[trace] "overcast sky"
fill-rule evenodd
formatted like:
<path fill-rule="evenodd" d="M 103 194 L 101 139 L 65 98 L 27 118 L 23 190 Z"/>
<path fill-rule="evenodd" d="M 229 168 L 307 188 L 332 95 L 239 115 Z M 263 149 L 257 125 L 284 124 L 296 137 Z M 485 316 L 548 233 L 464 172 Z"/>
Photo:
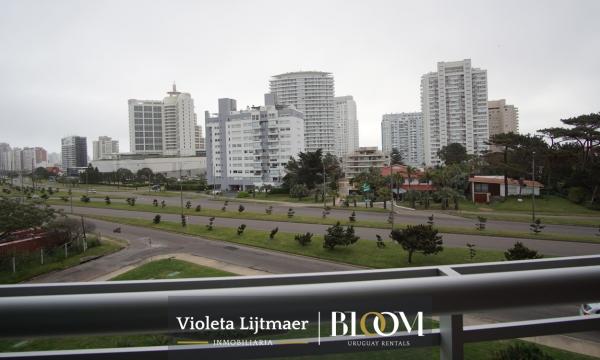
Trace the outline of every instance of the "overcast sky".
<path fill-rule="evenodd" d="M 420 111 L 420 76 L 436 69 L 436 62 L 470 58 L 474 67 L 487 68 L 489 99 L 504 98 L 519 108 L 521 133 L 559 124 L 559 119 L 600 110 L 600 1 L 324 1 L 56 1 L 1 0 L 0 8 L 0 142 L 8 142 L 12 146 L 43 146 L 49 151 L 60 151 L 60 137 L 72 134 L 87 136 L 90 149 L 92 139 L 105 134 L 120 140 L 121 151 L 129 151 L 127 98 L 162 99 L 174 80 L 180 91 L 190 92 L 194 98 L 200 126 L 204 126 L 204 110 L 216 111 L 218 97 L 237 98 L 238 108 L 262 103 L 270 75 L 301 70 L 329 71 L 334 74 L 336 95 L 353 95 L 357 103 L 361 146 L 381 145 L 380 124 L 382 113 Z"/>

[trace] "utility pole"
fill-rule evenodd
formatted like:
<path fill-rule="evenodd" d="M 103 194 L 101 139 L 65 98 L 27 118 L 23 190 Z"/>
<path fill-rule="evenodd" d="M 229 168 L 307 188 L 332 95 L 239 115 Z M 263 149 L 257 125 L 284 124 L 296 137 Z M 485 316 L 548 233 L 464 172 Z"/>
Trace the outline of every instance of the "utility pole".
<path fill-rule="evenodd" d="M 532 154 L 532 222 L 535 222 L 536 218 L 535 213 L 535 151 L 533 151 Z"/>
<path fill-rule="evenodd" d="M 180 192 L 180 199 L 181 213 L 182 219 L 184 215 L 183 204 L 183 197 L 182 188 L 181 167 L 181 163 L 180 165 L 179 174 Z"/>
<path fill-rule="evenodd" d="M 72 190 L 73 184 L 71 180 L 69 180 L 69 185 L 70 185 L 69 189 L 70 201 L 70 206 L 71 214 L 73 214 L 73 197 Z"/>
<path fill-rule="evenodd" d="M 325 157 L 323 156 L 322 155 L 323 173 L 323 205 L 324 211 L 326 208 L 326 180 L 325 161 Z"/>
<path fill-rule="evenodd" d="M 390 206 L 390 218 L 392 231 L 394 228 L 394 185 L 393 187 L 394 181 L 394 176 L 393 172 L 392 157 L 390 153 L 390 191 L 391 195 Z"/>

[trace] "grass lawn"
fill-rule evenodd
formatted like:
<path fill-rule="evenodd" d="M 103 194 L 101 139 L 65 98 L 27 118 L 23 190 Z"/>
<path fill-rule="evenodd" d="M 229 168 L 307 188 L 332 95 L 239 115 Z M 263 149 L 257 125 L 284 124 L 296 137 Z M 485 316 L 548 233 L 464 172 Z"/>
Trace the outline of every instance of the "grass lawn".
<path fill-rule="evenodd" d="M 111 240 L 103 239 L 100 245 L 90 248 L 84 253 L 74 254 L 62 260 L 43 264 L 32 265 L 28 263 L 26 268 L 20 270 L 17 262 L 17 272 L 13 275 L 12 269 L 8 269 L 0 271 L 0 284 L 7 284 L 18 283 L 37 276 L 53 271 L 62 270 L 74 266 L 79 265 L 82 258 L 86 257 L 103 256 L 118 251 L 124 247 L 121 243 Z"/>
<path fill-rule="evenodd" d="M 184 209 L 185 215 L 209 216 L 238 219 L 242 220 L 247 219 L 252 220 L 288 222 L 312 224 L 332 225 L 339 221 L 343 225 L 352 225 L 359 227 L 377 228 L 386 231 L 391 228 L 388 222 L 359 220 L 361 215 L 357 215 L 358 220 L 352 223 L 348 220 L 341 219 L 294 215 L 292 218 L 288 218 L 286 213 L 274 213 L 270 215 L 246 211 L 239 213 L 236 206 L 229 206 L 227 211 L 203 208 L 200 212 L 196 212 L 192 203 L 192 209 Z M 568 241 L 600 243 L 600 236 L 587 236 L 553 233 L 545 231 L 537 235 L 530 232 L 488 229 L 482 231 L 476 230 L 474 221 L 473 227 L 436 226 L 442 232 L 460 234 L 490 236 Z M 110 206 L 101 201 L 92 201 L 86 204 L 80 201 L 74 202 L 74 206 L 102 208 L 107 208 L 119 210 L 138 211 L 161 214 L 180 214 L 181 210 L 178 206 L 156 207 L 150 204 L 138 204 L 130 206 L 123 202 L 113 201 Z M 46 203 L 53 205 L 61 205 L 68 206 L 70 203 L 57 200 L 50 200 Z M 396 224 L 397 229 L 406 225 Z"/>
<path fill-rule="evenodd" d="M 246 229 L 242 236 L 238 236 L 235 228 L 220 227 L 216 218 L 214 230 L 210 231 L 203 225 L 188 224 L 184 229 L 179 222 L 162 221 L 158 224 L 153 224 L 151 220 L 105 216 L 90 216 L 90 217 L 118 223 L 147 227 L 209 238 L 296 254 L 368 267 L 379 268 L 454 264 L 469 262 L 468 248 L 454 248 L 446 247 L 441 253 L 431 256 L 426 256 L 419 254 L 413 254 L 413 264 L 407 264 L 407 253 L 398 245 L 390 241 L 386 242 L 386 248 L 382 249 L 377 248 L 375 241 L 361 239 L 355 244 L 348 247 L 341 247 L 331 250 L 322 248 L 323 236 L 315 235 L 309 245 L 303 247 L 293 239 L 295 234 L 279 232 L 273 240 L 269 240 L 269 232 L 250 229 Z M 504 259 L 503 253 L 499 251 L 483 250 L 477 250 L 477 254 L 473 261 L 478 262 L 500 261 Z"/>
<path fill-rule="evenodd" d="M 110 281 L 125 280 L 139 280 L 162 279 L 189 278 L 227 276 L 234 276 L 235 274 L 220 270 L 203 266 L 186 261 L 168 258 L 149 262 L 115 277 Z"/>

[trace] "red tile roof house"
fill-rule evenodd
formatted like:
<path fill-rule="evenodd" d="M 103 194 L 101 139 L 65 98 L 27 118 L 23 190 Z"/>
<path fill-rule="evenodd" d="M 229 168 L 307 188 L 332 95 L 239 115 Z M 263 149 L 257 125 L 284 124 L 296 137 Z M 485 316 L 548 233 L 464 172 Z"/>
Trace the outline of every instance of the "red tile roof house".
<path fill-rule="evenodd" d="M 403 165 L 395 165 L 391 167 L 391 170 L 389 166 L 381 168 L 381 175 L 385 177 L 385 176 L 389 176 L 390 172 L 394 174 L 399 174 L 403 177 L 404 181 L 400 186 L 400 193 L 403 193 L 409 190 L 420 191 L 435 191 L 436 189 L 432 182 L 424 179 L 424 172 L 418 169 L 413 173 L 411 175 L 411 180 L 409 185 L 409 179 L 407 170 L 407 166 Z"/>
<path fill-rule="evenodd" d="M 471 194 L 471 198 L 474 203 L 489 203 L 492 197 L 506 197 L 505 193 L 504 180 L 504 176 L 473 176 L 469 178 L 469 188 Z M 540 191 L 544 186 L 543 184 L 537 181 L 527 180 L 520 180 L 508 178 L 508 196 L 524 196 L 531 195 L 533 191 L 536 196 L 540 196 Z"/>

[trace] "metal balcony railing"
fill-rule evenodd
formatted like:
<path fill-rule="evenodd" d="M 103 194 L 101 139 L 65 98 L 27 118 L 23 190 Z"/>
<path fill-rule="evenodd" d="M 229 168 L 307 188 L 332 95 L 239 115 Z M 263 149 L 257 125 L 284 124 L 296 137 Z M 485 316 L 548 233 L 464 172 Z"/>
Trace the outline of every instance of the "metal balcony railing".
<path fill-rule="evenodd" d="M 249 309 L 275 317 L 284 316 L 293 309 L 294 317 L 311 316 L 317 312 L 338 309 L 368 310 L 392 308 L 402 297 L 425 296 L 431 298 L 431 314 L 439 316 L 439 329 L 433 329 L 420 338 L 411 333 L 398 333 L 385 340 L 411 340 L 414 346 L 439 345 L 441 359 L 462 359 L 465 343 L 600 330 L 600 316 L 576 316 L 471 326 L 463 326 L 463 314 L 467 313 L 530 306 L 593 302 L 600 300 L 600 255 L 523 261 L 412 268 L 281 275 L 174 280 L 6 285 L 0 286 L 0 338 L 15 338 L 47 336 L 140 333 L 167 333 L 171 331 L 166 320 L 170 297 L 178 297 L 180 304 L 200 307 L 205 315 L 229 314 L 233 316 L 242 314 Z M 30 352 L 0 353 L 0 358 L 29 359 L 217 359 L 262 358 L 340 353 L 357 350 L 346 345 L 348 339 L 366 339 L 362 337 L 339 336 L 303 339 L 294 345 L 275 344 L 269 347 L 236 345 L 230 346 L 188 345 Z M 382 349 L 367 347 L 359 351 Z"/>

